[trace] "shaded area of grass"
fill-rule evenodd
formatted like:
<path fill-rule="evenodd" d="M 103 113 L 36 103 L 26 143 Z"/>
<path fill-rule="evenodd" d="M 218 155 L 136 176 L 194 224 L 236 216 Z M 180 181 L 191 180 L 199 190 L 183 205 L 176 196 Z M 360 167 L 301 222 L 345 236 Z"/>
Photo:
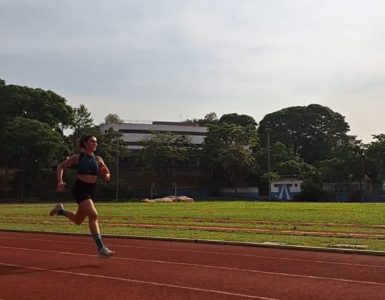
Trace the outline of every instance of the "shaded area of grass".
<path fill-rule="evenodd" d="M 385 205 L 381 204 L 313 203 L 278 203 L 256 202 L 221 202 L 216 202 L 144 204 L 136 203 L 109 204 L 98 203 L 97 207 L 101 216 L 102 229 L 104 234 L 176 237 L 184 238 L 255 242 L 276 242 L 295 245 L 332 247 L 338 244 L 364 245 L 373 250 L 385 250 L 385 240 L 381 238 L 347 238 L 311 236 L 301 236 L 300 231 L 322 231 L 341 233 L 363 233 L 385 235 L 385 228 L 382 223 L 385 218 Z M 29 230 L 56 232 L 88 233 L 88 225 L 76 226 L 61 218 L 49 218 L 48 214 L 51 204 L 30 204 L 26 205 L 0 205 L 0 229 Z M 229 232 L 218 232 L 210 227 L 225 227 L 269 229 L 272 233 L 250 233 L 233 230 Z M 129 224 L 155 224 L 170 225 L 165 228 L 142 228 L 133 226 Z M 67 205 L 65 209 L 76 210 L 76 205 Z M 279 231 L 293 231 L 297 234 L 283 234 Z M 177 225 L 188 225 L 192 228 L 177 228 Z M 209 227 L 203 230 L 193 228 L 201 226 Z M 354 226 L 345 226 L 350 223 Z M 268 222 L 263 224 L 256 222 Z"/>

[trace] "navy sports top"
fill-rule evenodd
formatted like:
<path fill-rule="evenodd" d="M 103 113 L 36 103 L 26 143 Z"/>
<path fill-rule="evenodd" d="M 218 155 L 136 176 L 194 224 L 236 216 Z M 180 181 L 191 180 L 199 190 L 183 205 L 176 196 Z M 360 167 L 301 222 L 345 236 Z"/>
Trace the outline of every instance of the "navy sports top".
<path fill-rule="evenodd" d="M 77 166 L 77 173 L 83 175 L 92 175 L 97 176 L 99 172 L 99 163 L 95 155 L 90 155 L 92 156 L 82 153 L 79 156 L 79 160 Z"/>

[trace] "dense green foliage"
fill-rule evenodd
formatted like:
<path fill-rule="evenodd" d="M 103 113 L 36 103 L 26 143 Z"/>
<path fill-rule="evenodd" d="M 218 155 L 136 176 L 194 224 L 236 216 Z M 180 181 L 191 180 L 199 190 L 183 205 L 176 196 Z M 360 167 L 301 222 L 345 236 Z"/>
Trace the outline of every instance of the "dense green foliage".
<path fill-rule="evenodd" d="M 232 124 L 234 125 L 247 127 L 250 126 L 256 126 L 257 124 L 253 117 L 246 115 L 240 115 L 236 113 L 232 113 L 230 114 L 226 114 L 222 116 L 219 120 L 219 123 L 222 124 Z"/>
<path fill-rule="evenodd" d="M 171 176 L 174 168 L 179 164 L 188 162 L 192 155 L 191 155 L 193 148 L 190 142 L 186 137 L 168 133 L 157 133 L 159 134 L 154 134 L 142 142 L 143 148 L 140 152 L 139 159 L 139 163 L 147 174 L 155 182 L 163 182 L 171 179 Z"/>
<path fill-rule="evenodd" d="M 253 153 L 253 149 L 257 146 L 258 140 L 256 129 L 253 125 L 244 126 L 227 123 L 217 123 L 209 126 L 208 133 L 203 147 L 202 156 L 203 165 L 211 171 L 217 185 L 230 185 L 236 189 L 246 182 L 246 179 L 253 173 L 256 162 Z"/>
<path fill-rule="evenodd" d="M 72 153 L 78 152 L 77 141 L 82 134 L 92 134 L 98 138 L 100 146 L 99 154 L 105 157 L 106 162 L 111 164 L 115 162 L 116 152 L 119 151 L 121 157 L 127 156 L 127 150 L 122 141 L 120 133 L 110 132 L 102 135 L 98 127 L 94 125 L 91 114 L 85 106 L 81 105 L 77 108 L 71 107 L 64 98 L 51 91 L 14 85 L 6 85 L 5 80 L 0 80 L 0 170 L 3 170 L 5 175 L 0 179 L 2 193 L 0 197 L 7 196 L 7 190 L 12 189 L 18 192 L 13 196 L 21 199 L 39 194 L 39 188 L 43 183 L 44 173 L 52 172 L 57 163 Z M 66 137 L 63 132 L 66 129 L 72 129 L 73 133 Z M 11 172 L 13 176 L 7 176 Z"/>
<path fill-rule="evenodd" d="M 185 120 L 185 124 L 208 127 L 207 136 L 201 148 L 192 145 L 189 139 L 179 135 L 155 133 L 143 142 L 143 150 L 130 157 L 135 166 L 140 166 L 152 181 L 164 181 L 169 185 L 175 168 L 194 168 L 205 174 L 205 183 L 215 187 L 228 186 L 236 189 L 247 186 L 267 187 L 268 178 L 276 179 L 288 177 L 293 177 L 305 180 L 307 189 L 302 196 L 316 194 L 322 189 L 323 183 L 333 183 L 336 190 L 354 183 L 362 187 L 365 181 L 380 186 L 385 179 L 385 134 L 376 135 L 374 141 L 366 145 L 349 134 L 349 125 L 342 115 L 324 106 L 314 104 L 306 106 L 289 107 L 266 115 L 258 124 L 252 116 L 233 113 L 223 115 L 219 119 L 214 112 L 209 113 L 202 119 Z M 98 154 L 102 156 L 112 170 L 116 170 L 116 161 L 129 155 L 121 134 L 111 129 L 101 133 L 99 127 L 95 125 L 90 111 L 83 105 L 71 107 L 64 98 L 51 91 L 15 85 L 7 85 L 4 80 L 0 80 L 0 169 L 5 176 L 0 177 L 0 182 L 4 192 L 11 186 L 19 192 L 18 197 L 23 198 L 26 187 L 32 193 L 43 173 L 54 168 L 57 163 L 72 153 L 78 152 L 78 139 L 83 134 L 91 134 L 97 137 L 99 144 Z M 105 116 L 106 124 L 123 122 L 117 114 L 110 113 Z M 6 182 L 1 178 L 9 178 L 9 170 L 14 175 L 11 182 Z M 270 177 L 268 171 L 268 151 L 270 155 Z M 267 144 L 267 136 L 270 136 L 270 149 Z M 70 136 L 63 134 L 71 130 Z"/>
<path fill-rule="evenodd" d="M 385 179 L 385 134 L 375 135 L 375 141 L 369 145 L 367 145 L 365 150 L 366 166 L 367 173 L 374 181 L 381 182 Z"/>
<path fill-rule="evenodd" d="M 108 114 L 105 118 L 105 123 L 108 124 L 114 123 L 116 124 L 120 124 L 124 122 L 122 121 L 124 120 L 120 119 L 119 115 L 115 114 Z"/>
<path fill-rule="evenodd" d="M 334 112 L 329 108 L 319 105 L 314 104 L 304 107 L 291 107 L 266 115 L 260 123 L 258 131 L 263 141 L 266 141 L 267 130 L 271 132 L 271 137 L 272 143 L 278 142 L 282 143 L 299 155 L 308 163 L 315 163 L 324 159 L 330 158 L 333 154 L 333 150 L 342 142 L 348 138 L 347 133 L 349 130 L 349 126 L 346 122 L 344 117 L 338 113 Z"/>

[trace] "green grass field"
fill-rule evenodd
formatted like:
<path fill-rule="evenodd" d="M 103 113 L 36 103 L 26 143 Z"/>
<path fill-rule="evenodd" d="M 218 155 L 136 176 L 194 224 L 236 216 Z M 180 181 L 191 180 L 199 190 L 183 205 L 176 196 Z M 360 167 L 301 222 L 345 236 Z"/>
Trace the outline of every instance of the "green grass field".
<path fill-rule="evenodd" d="M 144 204 L 138 203 L 97 203 L 102 231 L 105 234 L 147 236 L 152 237 L 172 237 L 198 239 L 206 239 L 253 242 L 276 242 L 291 245 L 334 247 L 340 244 L 364 247 L 371 250 L 385 250 L 385 204 L 314 203 L 278 203 L 234 201 L 230 202 L 213 202 Z M 55 232 L 88 233 L 88 228 L 86 223 L 80 226 L 73 225 L 67 220 L 61 217 L 48 217 L 48 212 L 53 204 L 2 204 L 0 211 L 0 229 L 25 230 Z M 66 205 L 66 209 L 71 210 L 77 209 L 75 205 Z"/>

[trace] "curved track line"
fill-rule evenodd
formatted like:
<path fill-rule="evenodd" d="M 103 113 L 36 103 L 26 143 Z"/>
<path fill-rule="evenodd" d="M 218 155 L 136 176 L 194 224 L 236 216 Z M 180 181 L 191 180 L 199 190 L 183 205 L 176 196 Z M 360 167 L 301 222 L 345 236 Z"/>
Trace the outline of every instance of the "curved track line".
<path fill-rule="evenodd" d="M 345 279 L 341 278 L 325 277 L 306 275 L 291 274 L 287 273 L 262 271 L 246 269 L 220 266 L 206 265 L 202 264 L 186 263 L 175 262 L 156 260 L 141 259 L 121 257 L 112 257 L 108 259 L 119 260 L 131 261 L 144 262 L 148 262 L 162 264 L 177 265 L 193 267 L 202 268 L 215 269 L 231 271 L 262 274 L 269 275 L 279 276 L 300 278 L 330 281 L 344 282 L 349 283 L 380 286 L 385 286 L 385 283 L 374 282 Z M 99 257 L 96 255 L 84 254 L 80 253 L 68 252 L 63 252 L 59 251 L 38 249 L 13 247 L 0 246 L 0 248 L 7 249 L 13 249 L 25 251 L 32 251 L 50 253 L 55 253 L 67 255 L 83 256 L 94 257 Z"/>
<path fill-rule="evenodd" d="M 385 265 L 358 264 L 352 263 L 339 262 L 318 260 L 314 260 L 294 258 L 288 258 L 271 256 L 248 254 L 242 254 L 227 252 L 206 251 L 196 250 L 183 249 L 169 248 L 161 248 L 162 250 L 178 252 L 188 252 L 188 253 L 224 255 L 239 257 L 251 257 L 258 258 L 279 260 L 304 262 L 326 264 L 339 265 L 359 267 L 385 268 Z M 71 244 L 88 245 L 88 242 L 80 242 L 53 240 L 44 239 L 28 238 L 6 237 L 0 236 L 0 238 L 10 239 L 25 240 L 39 241 L 44 242 L 58 243 Z M 108 244 L 112 247 L 124 248 L 145 249 L 155 250 L 153 247 L 137 246 L 112 244 Z"/>
<path fill-rule="evenodd" d="M 252 299 L 267 300 L 280 300 L 276 298 L 272 298 L 256 296 L 245 294 L 234 293 L 217 290 L 198 288 L 179 285 L 159 283 L 159 282 L 144 281 L 140 280 L 125 278 L 110 276 L 101 275 L 85 273 L 68 271 L 58 270 L 53 270 L 44 268 L 19 265 L 14 264 L 0 263 L 0 265 L 12 267 L 22 268 L 31 270 L 42 271 L 71 275 L 74 275 L 86 277 L 90 277 L 104 279 L 121 281 L 135 283 L 150 285 L 187 290 L 201 292 L 212 293 L 224 295 L 229 296 L 233 296 Z"/>

